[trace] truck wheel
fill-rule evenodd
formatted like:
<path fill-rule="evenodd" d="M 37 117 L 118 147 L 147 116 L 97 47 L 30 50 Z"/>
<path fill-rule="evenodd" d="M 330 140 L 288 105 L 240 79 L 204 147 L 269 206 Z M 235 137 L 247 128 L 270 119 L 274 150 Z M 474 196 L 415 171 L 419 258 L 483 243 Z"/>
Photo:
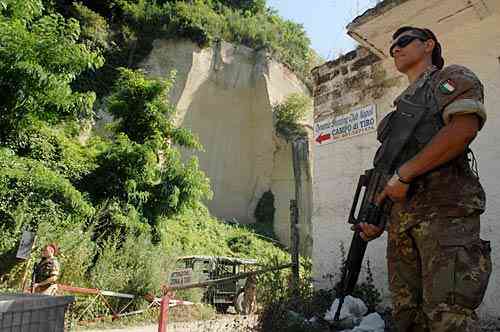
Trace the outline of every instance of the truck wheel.
<path fill-rule="evenodd" d="M 223 314 L 227 313 L 228 307 L 229 309 L 229 304 L 223 303 L 216 303 L 215 306 L 215 308 L 218 314 L 219 313 Z"/>

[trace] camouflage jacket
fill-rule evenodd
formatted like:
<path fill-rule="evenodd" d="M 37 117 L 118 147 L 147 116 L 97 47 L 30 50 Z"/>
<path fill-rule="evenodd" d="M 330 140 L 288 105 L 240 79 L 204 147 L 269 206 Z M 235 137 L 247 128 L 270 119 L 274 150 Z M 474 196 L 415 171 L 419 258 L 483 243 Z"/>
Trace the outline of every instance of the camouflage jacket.
<path fill-rule="evenodd" d="M 60 272 L 60 267 L 59 263 L 56 258 L 43 258 L 36 266 L 34 272 L 34 280 L 37 284 L 49 278 L 54 276 L 58 277 Z"/>
<path fill-rule="evenodd" d="M 400 232 L 414 226 L 426 218 L 441 217 L 465 216 L 475 212 L 482 213 L 485 208 L 485 194 L 477 176 L 470 164 L 471 159 L 466 152 L 453 160 L 415 179 L 410 187 L 407 201 L 402 204 L 396 204 L 393 210 L 393 221 L 397 222 Z M 416 94 L 421 94 L 417 100 L 423 100 L 429 107 L 429 113 L 417 127 L 414 134 L 403 151 L 403 155 L 409 150 L 414 149 L 413 155 L 424 147 L 441 128 L 449 122 L 452 115 L 457 114 L 476 114 L 480 121 L 480 129 L 486 120 L 486 114 L 483 104 L 484 99 L 483 86 L 477 77 L 468 69 L 461 66 L 453 65 L 440 70 L 432 67 L 427 71 L 415 82 L 408 87 L 395 101 L 397 108 L 396 112 L 400 111 L 399 102 L 402 97 L 410 99 Z"/>

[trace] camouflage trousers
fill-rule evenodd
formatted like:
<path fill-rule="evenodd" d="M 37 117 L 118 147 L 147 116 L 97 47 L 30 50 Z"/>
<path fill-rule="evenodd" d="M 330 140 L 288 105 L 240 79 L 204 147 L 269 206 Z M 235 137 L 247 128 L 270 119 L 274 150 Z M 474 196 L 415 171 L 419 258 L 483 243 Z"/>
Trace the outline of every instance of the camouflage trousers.
<path fill-rule="evenodd" d="M 257 303 L 256 302 L 256 287 L 252 287 L 254 288 L 246 288 L 245 287 L 243 304 L 244 314 L 251 314 L 255 312 Z"/>
<path fill-rule="evenodd" d="M 397 331 L 406 332 L 414 331 L 447 332 L 473 332 L 480 331 L 477 315 L 474 311 L 482 301 L 488 282 L 491 271 L 491 263 L 489 242 L 479 239 L 479 215 L 463 217 L 439 217 L 435 215 L 406 230 L 402 230 L 394 219 L 389 227 L 389 233 L 387 254 L 389 277 L 389 287 L 391 291 L 394 311 L 393 316 Z"/>

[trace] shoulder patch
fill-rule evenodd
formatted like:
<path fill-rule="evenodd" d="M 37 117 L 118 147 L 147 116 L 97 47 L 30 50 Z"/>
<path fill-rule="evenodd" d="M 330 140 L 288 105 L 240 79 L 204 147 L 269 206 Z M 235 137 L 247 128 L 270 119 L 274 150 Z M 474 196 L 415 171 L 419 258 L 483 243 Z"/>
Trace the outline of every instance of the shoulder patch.
<path fill-rule="evenodd" d="M 439 84 L 439 91 L 444 94 L 449 95 L 453 93 L 456 89 L 456 85 L 451 79 L 447 79 Z"/>

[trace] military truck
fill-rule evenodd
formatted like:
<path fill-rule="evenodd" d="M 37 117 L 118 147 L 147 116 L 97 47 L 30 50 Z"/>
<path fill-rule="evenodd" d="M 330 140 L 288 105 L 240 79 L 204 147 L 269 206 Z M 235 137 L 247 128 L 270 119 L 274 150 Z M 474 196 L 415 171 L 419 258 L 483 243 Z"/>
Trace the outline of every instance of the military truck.
<path fill-rule="evenodd" d="M 246 259 L 217 256 L 185 256 L 177 259 L 175 268 L 170 277 L 170 286 L 195 283 L 235 276 L 240 273 L 249 272 L 253 270 L 257 264 L 256 259 Z M 245 313 L 243 305 L 244 289 L 246 278 L 242 278 L 237 280 L 230 280 L 208 286 L 204 290 L 202 301 L 214 306 L 218 312 L 225 313 L 230 306 L 234 306 L 236 313 Z"/>

